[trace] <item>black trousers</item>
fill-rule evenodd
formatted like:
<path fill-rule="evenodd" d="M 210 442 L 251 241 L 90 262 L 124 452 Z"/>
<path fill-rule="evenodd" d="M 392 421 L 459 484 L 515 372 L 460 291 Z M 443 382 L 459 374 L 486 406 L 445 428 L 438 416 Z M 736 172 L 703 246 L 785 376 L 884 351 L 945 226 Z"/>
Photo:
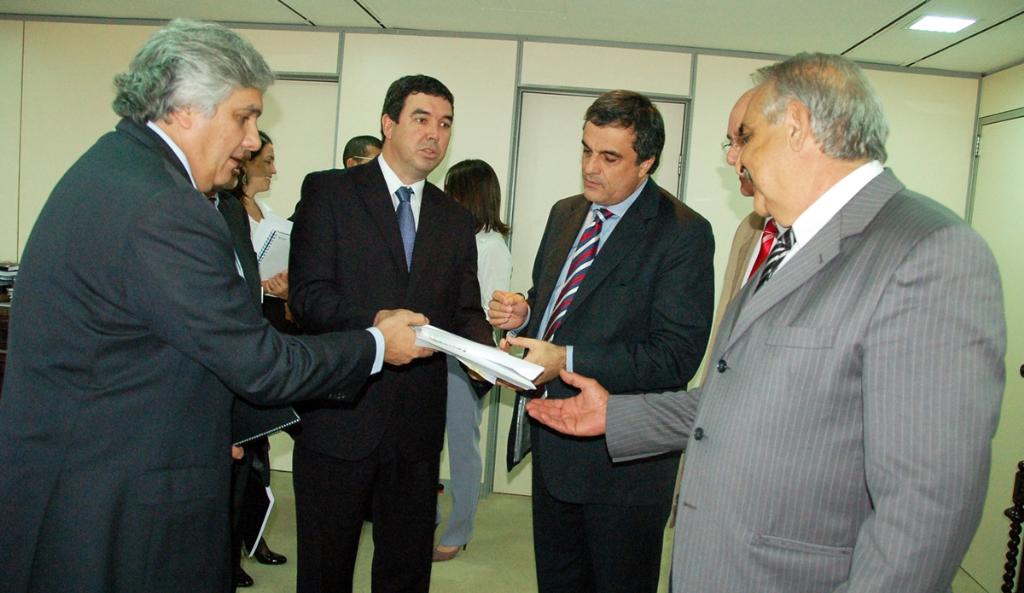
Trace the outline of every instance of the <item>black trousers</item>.
<path fill-rule="evenodd" d="M 555 499 L 548 490 L 538 467 L 534 463 L 532 487 L 534 545 L 539 593 L 657 593 L 663 537 L 671 505 L 671 496 L 667 493 L 663 504 L 634 506 L 570 503 Z"/>
<path fill-rule="evenodd" d="M 361 461 L 348 461 L 321 454 L 296 445 L 293 456 L 293 473 L 297 521 L 297 593 L 351 593 L 358 544 L 367 506 L 371 507 L 374 547 L 371 581 L 373 593 L 425 593 L 429 590 L 440 456 L 430 460 L 410 461 L 401 459 L 387 437 L 376 451 Z"/>
<path fill-rule="evenodd" d="M 234 462 L 232 468 L 231 537 L 231 551 L 232 573 L 240 564 L 242 544 L 254 547 L 258 542 L 253 541 L 246 542 L 246 538 L 253 539 L 261 526 L 266 510 L 265 497 L 265 487 L 269 485 L 270 474 L 269 445 L 267 438 L 262 438 L 243 444 L 244 454 L 243 459 Z"/>

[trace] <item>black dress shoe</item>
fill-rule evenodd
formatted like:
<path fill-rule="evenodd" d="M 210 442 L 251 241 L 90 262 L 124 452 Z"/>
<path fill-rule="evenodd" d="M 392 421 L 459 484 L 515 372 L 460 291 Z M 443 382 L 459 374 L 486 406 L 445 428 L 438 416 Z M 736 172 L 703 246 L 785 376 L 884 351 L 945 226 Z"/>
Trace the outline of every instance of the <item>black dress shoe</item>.
<path fill-rule="evenodd" d="M 252 557 L 261 564 L 268 565 L 279 565 L 287 562 L 287 557 L 283 555 L 271 551 L 264 541 L 261 541 Z"/>
<path fill-rule="evenodd" d="M 243 588 L 252 587 L 254 583 L 253 579 L 241 567 L 237 567 L 234 574 L 234 583 L 236 588 Z"/>

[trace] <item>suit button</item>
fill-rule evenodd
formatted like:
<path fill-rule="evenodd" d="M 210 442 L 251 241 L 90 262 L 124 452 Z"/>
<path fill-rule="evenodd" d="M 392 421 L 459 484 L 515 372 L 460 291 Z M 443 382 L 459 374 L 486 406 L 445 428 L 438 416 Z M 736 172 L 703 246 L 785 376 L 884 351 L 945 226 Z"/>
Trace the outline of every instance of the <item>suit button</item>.
<path fill-rule="evenodd" d="M 694 432 L 693 434 L 693 438 L 698 441 L 702 440 L 704 437 L 704 432 L 703 428 L 699 427 L 697 427 Z"/>
<path fill-rule="evenodd" d="M 720 359 L 717 364 L 716 368 L 719 373 L 723 373 L 729 368 L 725 360 L 724 359 Z"/>

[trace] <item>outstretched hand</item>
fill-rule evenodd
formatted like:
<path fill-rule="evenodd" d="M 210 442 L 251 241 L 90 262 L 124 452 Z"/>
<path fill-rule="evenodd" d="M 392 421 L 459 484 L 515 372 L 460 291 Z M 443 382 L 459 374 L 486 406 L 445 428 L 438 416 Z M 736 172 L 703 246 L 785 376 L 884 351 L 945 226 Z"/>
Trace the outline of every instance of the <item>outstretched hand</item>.
<path fill-rule="evenodd" d="M 527 402 L 526 409 L 531 417 L 557 431 L 574 436 L 598 436 L 605 433 L 607 408 L 609 393 L 595 380 L 563 369 L 559 374 L 564 382 L 581 390 L 578 395 L 565 399 L 534 399 Z"/>

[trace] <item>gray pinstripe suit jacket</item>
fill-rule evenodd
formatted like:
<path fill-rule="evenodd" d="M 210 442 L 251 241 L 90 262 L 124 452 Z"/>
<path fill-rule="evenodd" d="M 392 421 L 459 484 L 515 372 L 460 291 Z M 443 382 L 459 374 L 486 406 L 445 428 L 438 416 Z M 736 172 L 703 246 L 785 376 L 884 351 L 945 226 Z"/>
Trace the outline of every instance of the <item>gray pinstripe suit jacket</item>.
<path fill-rule="evenodd" d="M 676 593 L 825 592 L 933 593 L 946 590 L 978 524 L 989 474 L 990 442 L 996 426 L 1004 382 L 1005 324 L 999 275 L 988 247 L 958 216 L 929 199 L 906 190 L 888 169 L 868 184 L 755 295 L 749 282 L 725 313 L 702 391 L 611 398 L 608 408 L 607 448 L 617 462 L 688 446 L 673 553 L 673 589 Z"/>

